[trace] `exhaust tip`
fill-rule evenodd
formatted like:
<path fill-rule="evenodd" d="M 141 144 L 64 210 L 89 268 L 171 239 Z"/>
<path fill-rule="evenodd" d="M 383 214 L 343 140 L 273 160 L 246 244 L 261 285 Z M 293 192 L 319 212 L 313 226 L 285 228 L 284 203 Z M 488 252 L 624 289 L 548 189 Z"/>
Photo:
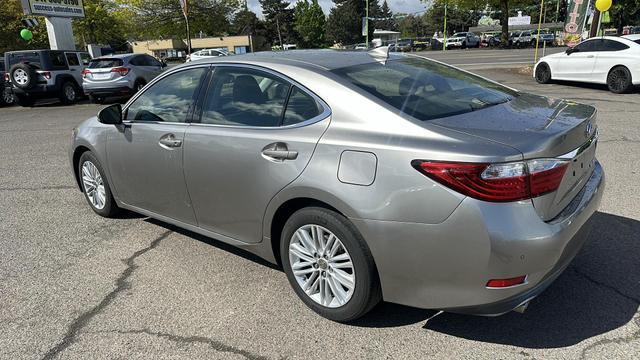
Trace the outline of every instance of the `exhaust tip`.
<path fill-rule="evenodd" d="M 521 314 L 522 314 L 526 311 L 527 307 L 528 309 L 529 301 L 527 301 L 525 302 L 513 309 L 513 311 L 517 312 Z"/>

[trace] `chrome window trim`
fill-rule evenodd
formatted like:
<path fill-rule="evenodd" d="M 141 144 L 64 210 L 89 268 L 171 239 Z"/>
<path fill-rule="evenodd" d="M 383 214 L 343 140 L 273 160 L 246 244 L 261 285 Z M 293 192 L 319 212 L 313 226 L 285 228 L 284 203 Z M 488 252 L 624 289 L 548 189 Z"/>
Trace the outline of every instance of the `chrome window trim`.
<path fill-rule="evenodd" d="M 307 126 L 324 120 L 331 116 L 331 109 L 325 101 L 303 85 L 287 76 L 279 72 L 261 66 L 249 64 L 228 62 L 216 62 L 210 64 L 213 72 L 213 76 L 215 76 L 215 67 L 229 67 L 246 68 L 265 72 L 282 79 L 286 81 L 314 99 L 323 107 L 322 113 L 310 119 L 294 124 L 283 126 L 254 126 L 236 125 L 214 124 L 205 124 L 201 122 L 202 114 L 197 122 L 191 122 L 190 124 L 194 126 L 215 127 L 236 129 L 265 130 L 269 130 L 290 129 Z"/>

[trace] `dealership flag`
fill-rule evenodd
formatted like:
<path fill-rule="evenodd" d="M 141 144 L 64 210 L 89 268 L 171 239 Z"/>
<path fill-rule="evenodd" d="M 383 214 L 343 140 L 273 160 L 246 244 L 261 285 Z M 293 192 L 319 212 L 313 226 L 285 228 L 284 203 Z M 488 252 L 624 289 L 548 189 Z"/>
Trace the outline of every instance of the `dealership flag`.
<path fill-rule="evenodd" d="M 587 17 L 587 11 L 589 8 L 590 0 L 568 0 L 567 15 L 563 30 L 564 30 L 564 37 L 563 35 L 564 44 L 570 47 L 574 46 L 582 40 L 582 33 L 584 29 Z"/>
<path fill-rule="evenodd" d="M 184 16 L 186 17 L 188 14 L 188 0 L 179 0 L 181 6 L 183 11 Z"/>

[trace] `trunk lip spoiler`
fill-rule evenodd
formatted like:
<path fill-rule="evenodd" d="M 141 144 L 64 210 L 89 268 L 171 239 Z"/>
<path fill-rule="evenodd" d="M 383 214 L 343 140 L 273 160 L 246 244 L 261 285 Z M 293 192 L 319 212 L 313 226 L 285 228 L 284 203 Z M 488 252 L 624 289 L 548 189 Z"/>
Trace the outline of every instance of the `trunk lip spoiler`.
<path fill-rule="evenodd" d="M 596 142 L 599 136 L 599 132 L 597 128 L 596 129 L 593 134 L 587 141 L 577 148 L 569 152 L 558 157 L 558 159 L 563 159 L 570 160 L 574 158 L 583 152 L 587 149 L 594 143 Z"/>

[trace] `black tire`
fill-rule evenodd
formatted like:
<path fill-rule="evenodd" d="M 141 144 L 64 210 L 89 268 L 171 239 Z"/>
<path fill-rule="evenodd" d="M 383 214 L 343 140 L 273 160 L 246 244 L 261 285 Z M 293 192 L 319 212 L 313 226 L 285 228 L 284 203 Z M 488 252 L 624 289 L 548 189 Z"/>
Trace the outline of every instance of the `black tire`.
<path fill-rule="evenodd" d="M 621 94 L 630 92 L 633 89 L 632 76 L 629 70 L 624 66 L 614 66 L 610 71 L 607 77 L 607 85 L 610 91 L 614 93 Z"/>
<path fill-rule="evenodd" d="M 100 104 L 104 103 L 105 100 L 104 97 L 93 95 L 90 94 L 89 97 L 90 102 L 96 104 Z"/>
<path fill-rule="evenodd" d="M 16 103 L 21 106 L 24 107 L 31 107 L 35 104 L 35 99 L 27 95 L 18 94 L 14 94 L 14 98 Z"/>
<path fill-rule="evenodd" d="M 142 89 L 146 84 L 144 81 L 145 80 L 137 79 L 134 85 L 134 93 L 136 93 Z"/>
<path fill-rule="evenodd" d="M 83 193 L 87 202 L 94 212 L 103 217 L 114 217 L 120 210 L 115 201 L 112 195 L 109 184 L 102 167 L 94 155 L 90 151 L 86 151 L 81 155 L 79 160 L 76 165 Z M 83 180 L 83 165 L 88 162 L 94 165 L 98 172 L 103 185 L 104 185 L 104 206 L 101 208 L 93 204 L 87 192 L 86 186 Z"/>
<path fill-rule="evenodd" d="M 62 85 L 60 89 L 60 96 L 59 98 L 62 103 L 67 105 L 75 103 L 81 95 L 79 91 L 77 86 L 71 81 L 65 81 Z"/>
<path fill-rule="evenodd" d="M 301 300 L 314 311 L 324 317 L 334 321 L 345 322 L 354 320 L 364 315 L 380 302 L 382 297 L 380 285 L 374 261 L 369 249 L 359 232 L 347 218 L 333 211 L 324 208 L 310 207 L 296 211 L 285 223 L 280 241 L 280 251 L 283 268 L 292 287 Z M 351 258 L 355 278 L 353 292 L 350 299 L 343 305 L 332 308 L 321 305 L 309 297 L 300 286 L 294 276 L 289 256 L 289 247 L 295 232 L 304 225 L 319 225 L 332 232 L 342 243 Z"/>
<path fill-rule="evenodd" d="M 23 63 L 19 63 L 12 66 L 9 71 L 10 78 L 13 85 L 21 89 L 26 90 L 30 89 L 36 84 L 37 80 L 37 74 L 36 69 L 32 66 L 28 64 Z"/>
<path fill-rule="evenodd" d="M 466 43 L 467 42 L 463 41 L 461 47 L 461 49 L 466 49 L 467 45 L 466 47 Z"/>
<path fill-rule="evenodd" d="M 0 97 L 0 106 L 6 106 L 11 105 L 15 102 L 15 98 L 10 88 L 8 87 L 1 87 L 1 85 L 0 84 L 0 88 L 2 92 L 2 93 Z"/>
<path fill-rule="evenodd" d="M 536 68 L 535 75 L 535 79 L 538 83 L 543 84 L 547 84 L 551 82 L 551 71 L 547 63 L 540 63 Z"/>

